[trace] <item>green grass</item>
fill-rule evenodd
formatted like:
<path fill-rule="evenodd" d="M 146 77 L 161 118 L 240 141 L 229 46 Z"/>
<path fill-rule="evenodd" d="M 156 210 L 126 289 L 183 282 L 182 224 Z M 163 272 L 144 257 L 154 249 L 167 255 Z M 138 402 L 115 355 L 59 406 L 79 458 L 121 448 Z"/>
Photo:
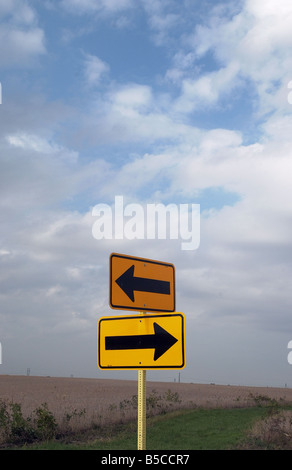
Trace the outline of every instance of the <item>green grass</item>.
<path fill-rule="evenodd" d="M 157 422 L 148 428 L 148 444 L 147 448 L 155 450 L 164 449 L 182 450 L 186 449 L 199 450 L 226 449 L 235 446 L 240 439 L 244 437 L 244 433 L 254 420 L 262 416 L 264 411 L 254 408 L 248 409 L 232 409 L 195 410 L 175 417 L 165 422 Z"/>
<path fill-rule="evenodd" d="M 146 435 L 146 450 L 221 450 L 234 448 L 246 437 L 246 433 L 255 421 L 265 416 L 266 411 L 265 407 L 253 407 L 249 408 L 225 409 L 199 409 L 174 412 L 170 414 L 160 415 L 147 420 Z M 56 440 L 38 445 L 26 446 L 25 449 L 74 450 L 137 450 L 137 427 L 135 422 L 121 426 L 119 430 L 115 429 L 107 430 L 100 429 L 96 434 L 97 438 L 82 442 L 70 443 L 66 444 Z"/>

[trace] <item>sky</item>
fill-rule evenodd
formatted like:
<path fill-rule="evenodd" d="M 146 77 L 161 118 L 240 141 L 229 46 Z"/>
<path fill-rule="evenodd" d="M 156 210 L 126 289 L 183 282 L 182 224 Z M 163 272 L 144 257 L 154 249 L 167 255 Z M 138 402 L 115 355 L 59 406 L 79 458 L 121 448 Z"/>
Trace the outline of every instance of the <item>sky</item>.
<path fill-rule="evenodd" d="M 198 1 L 194 0 L 0 0 L 0 80 L 2 87 L 0 110 L 0 339 L 2 353 L 0 374 L 137 379 L 137 371 L 101 371 L 97 365 L 97 325 L 100 317 L 120 314 L 109 306 L 109 257 L 113 252 L 174 263 L 176 276 L 176 311 L 184 313 L 186 320 L 186 365 L 184 369 L 147 371 L 147 380 L 242 385 L 292 387 L 292 366 L 288 361 L 288 344 L 292 339 L 292 131 L 292 5 L 290 0 Z M 125 206 L 135 204 L 146 209 L 149 204 L 200 205 L 200 241 L 194 249 L 182 250 L 181 239 L 138 238 L 132 237 L 95 238 L 93 228 L 97 219 L 94 207 L 105 204 L 113 210 L 116 196 L 122 196 Z"/>

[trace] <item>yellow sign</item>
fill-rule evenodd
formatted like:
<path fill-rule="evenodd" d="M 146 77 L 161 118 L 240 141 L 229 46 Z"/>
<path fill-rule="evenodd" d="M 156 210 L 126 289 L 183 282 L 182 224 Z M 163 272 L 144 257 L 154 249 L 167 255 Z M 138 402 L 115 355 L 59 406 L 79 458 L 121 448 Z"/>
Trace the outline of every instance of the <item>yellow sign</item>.
<path fill-rule="evenodd" d="M 140 311 L 171 312 L 175 312 L 175 269 L 172 264 L 163 262 L 113 253 L 110 257 L 109 299 L 110 308 L 117 309 L 136 310 Z"/>
<path fill-rule="evenodd" d="M 146 314 L 112 317 L 103 317 L 99 320 L 98 329 L 98 365 L 100 369 L 179 369 L 185 367 L 185 318 L 183 313 L 177 313 L 170 314 Z"/>

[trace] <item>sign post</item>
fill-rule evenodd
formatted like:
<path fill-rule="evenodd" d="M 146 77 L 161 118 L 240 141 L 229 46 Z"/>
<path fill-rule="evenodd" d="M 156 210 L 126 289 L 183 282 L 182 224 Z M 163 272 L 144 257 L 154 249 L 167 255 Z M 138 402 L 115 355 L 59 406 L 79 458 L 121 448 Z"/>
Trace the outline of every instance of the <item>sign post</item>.
<path fill-rule="evenodd" d="M 137 434 L 137 450 L 146 450 L 146 370 L 144 369 L 140 370 L 139 368 L 138 373 L 138 411 Z M 143 312 L 140 314 L 143 315 Z"/>
<path fill-rule="evenodd" d="M 146 450 L 146 370 L 138 370 L 138 422 L 137 445 L 137 450 Z"/>
<path fill-rule="evenodd" d="M 134 369 L 138 371 L 138 419 L 137 446 L 138 450 L 146 450 L 146 371 L 150 369 L 180 369 L 185 367 L 185 318 L 183 313 L 175 312 L 176 301 L 175 282 L 175 269 L 173 264 L 125 255 L 114 253 L 110 254 L 109 284 L 109 303 L 112 309 L 137 310 L 140 314 L 123 316 L 103 317 L 99 319 L 98 328 L 98 365 L 100 369 L 125 369 L 130 370 Z"/>

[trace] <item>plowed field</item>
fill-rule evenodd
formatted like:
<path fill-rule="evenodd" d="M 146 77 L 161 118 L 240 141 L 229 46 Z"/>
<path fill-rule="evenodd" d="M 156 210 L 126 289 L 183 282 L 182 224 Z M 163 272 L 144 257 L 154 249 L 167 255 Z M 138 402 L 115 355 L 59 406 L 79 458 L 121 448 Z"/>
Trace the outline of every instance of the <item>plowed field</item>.
<path fill-rule="evenodd" d="M 137 417 L 136 401 L 137 389 L 137 381 L 84 378 L 62 378 L 0 375 L 0 401 L 12 402 L 21 404 L 23 415 L 28 416 L 38 407 L 46 403 L 60 425 L 65 422 L 76 429 L 89 427 L 92 423 L 100 425 L 108 423 L 120 422 Z M 283 404 L 285 402 L 292 403 L 292 389 L 286 388 L 271 388 L 215 385 L 211 384 L 205 384 L 158 382 L 147 382 L 147 393 L 149 414 L 154 414 L 160 412 L 162 408 L 168 410 L 179 408 L 202 407 L 243 407 L 255 405 L 257 400 L 268 401 L 274 399 Z"/>

